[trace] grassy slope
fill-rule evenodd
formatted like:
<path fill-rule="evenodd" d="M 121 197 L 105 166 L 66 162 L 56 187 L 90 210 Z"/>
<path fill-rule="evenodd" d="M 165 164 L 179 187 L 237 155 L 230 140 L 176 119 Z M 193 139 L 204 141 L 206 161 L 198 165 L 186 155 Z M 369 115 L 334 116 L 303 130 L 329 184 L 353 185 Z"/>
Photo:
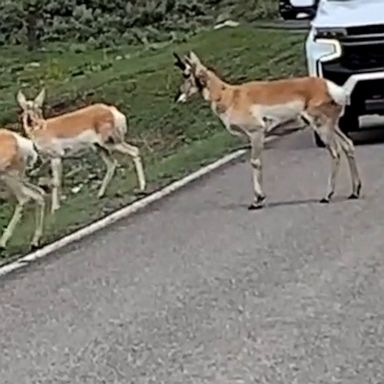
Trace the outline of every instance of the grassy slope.
<path fill-rule="evenodd" d="M 174 49 L 181 53 L 188 49 L 194 49 L 208 63 L 218 68 L 228 81 L 241 81 L 249 79 L 267 79 L 293 75 L 303 71 L 302 36 L 288 35 L 284 32 L 258 30 L 250 27 L 202 32 L 187 43 L 145 51 L 136 51 L 128 47 L 119 47 L 112 51 L 61 52 L 52 50 L 29 57 L 16 48 L 0 50 L 0 87 L 1 91 L 0 120 L 2 124 L 17 129 L 15 94 L 18 86 L 27 86 L 26 94 L 34 94 L 43 83 L 48 89 L 47 115 L 55 114 L 93 100 L 114 103 L 129 116 L 130 126 L 129 133 L 130 141 L 139 145 L 143 152 L 150 189 L 155 189 L 217 158 L 237 146 L 239 141 L 227 134 L 206 105 L 197 100 L 187 105 L 173 105 L 173 98 L 181 77 L 173 65 L 173 58 L 171 54 Z M 70 232 L 134 200 L 132 189 L 136 184 L 131 162 L 119 157 L 120 164 L 127 167 L 120 167 L 107 192 L 107 197 L 97 201 L 95 190 L 104 172 L 104 164 L 91 153 L 84 162 L 66 160 L 64 173 L 75 172 L 72 176 L 64 178 L 64 192 L 68 197 L 54 218 L 48 215 L 44 243 L 49 242 Z M 16 235 L 11 241 L 9 250 L 4 256 L 8 260 L 27 251 L 27 241 L 31 237 L 32 211 L 28 209 Z M 0 223 L 4 227 L 14 206 L 3 202 L 0 218 Z M 78 194 L 71 193 L 71 189 L 80 184 L 82 188 Z M 38 68 L 27 64 L 33 61 L 41 63 Z"/>

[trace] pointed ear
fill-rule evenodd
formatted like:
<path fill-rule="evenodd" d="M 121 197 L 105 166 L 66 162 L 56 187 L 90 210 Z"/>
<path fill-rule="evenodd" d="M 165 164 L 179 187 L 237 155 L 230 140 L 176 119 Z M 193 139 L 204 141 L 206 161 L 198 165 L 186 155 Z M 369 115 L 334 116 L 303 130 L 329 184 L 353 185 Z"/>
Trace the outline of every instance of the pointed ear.
<path fill-rule="evenodd" d="M 189 54 L 189 60 L 192 65 L 199 66 L 197 65 L 202 65 L 201 61 L 200 60 L 196 54 L 192 51 L 190 51 Z"/>
<path fill-rule="evenodd" d="M 36 97 L 34 101 L 34 104 L 40 108 L 42 108 L 45 98 L 45 88 L 42 88 L 42 89 L 38 95 Z"/>
<path fill-rule="evenodd" d="M 27 108 L 27 100 L 24 94 L 20 89 L 17 93 L 17 97 L 16 98 L 18 103 L 20 107 L 24 110 Z"/>

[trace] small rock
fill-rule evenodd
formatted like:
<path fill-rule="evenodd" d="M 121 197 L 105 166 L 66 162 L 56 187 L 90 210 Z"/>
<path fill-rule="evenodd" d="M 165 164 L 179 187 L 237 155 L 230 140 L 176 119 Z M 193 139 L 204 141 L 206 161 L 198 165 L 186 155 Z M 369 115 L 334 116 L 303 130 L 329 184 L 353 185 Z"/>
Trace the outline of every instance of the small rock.
<path fill-rule="evenodd" d="M 27 64 L 27 66 L 36 68 L 41 66 L 42 65 L 38 62 L 31 62 Z"/>
<path fill-rule="evenodd" d="M 240 23 L 232 20 L 227 20 L 227 21 L 217 24 L 213 27 L 215 30 L 220 29 L 224 27 L 237 27 L 241 24 Z"/>
<path fill-rule="evenodd" d="M 71 192 L 74 194 L 76 194 L 80 192 L 83 186 L 82 185 L 78 185 L 76 186 L 72 188 L 71 187 Z"/>

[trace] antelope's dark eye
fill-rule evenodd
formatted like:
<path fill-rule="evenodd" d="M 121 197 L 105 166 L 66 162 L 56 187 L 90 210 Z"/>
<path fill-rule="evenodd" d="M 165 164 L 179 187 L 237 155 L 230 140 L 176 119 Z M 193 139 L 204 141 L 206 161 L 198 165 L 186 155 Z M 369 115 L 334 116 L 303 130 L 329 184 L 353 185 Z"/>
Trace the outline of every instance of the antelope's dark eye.
<path fill-rule="evenodd" d="M 198 78 L 195 78 L 196 85 L 197 87 L 200 91 L 204 89 L 204 85 L 202 81 Z"/>

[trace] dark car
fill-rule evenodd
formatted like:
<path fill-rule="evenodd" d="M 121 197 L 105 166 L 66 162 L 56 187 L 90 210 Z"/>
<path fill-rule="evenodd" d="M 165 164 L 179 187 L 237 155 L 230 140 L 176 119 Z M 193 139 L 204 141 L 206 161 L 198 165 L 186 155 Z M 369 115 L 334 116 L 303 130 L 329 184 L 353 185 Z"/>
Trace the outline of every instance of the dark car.
<path fill-rule="evenodd" d="M 299 14 L 306 14 L 308 19 L 312 19 L 315 16 L 319 0 L 279 0 L 279 12 L 281 16 L 284 20 L 296 19 Z"/>

